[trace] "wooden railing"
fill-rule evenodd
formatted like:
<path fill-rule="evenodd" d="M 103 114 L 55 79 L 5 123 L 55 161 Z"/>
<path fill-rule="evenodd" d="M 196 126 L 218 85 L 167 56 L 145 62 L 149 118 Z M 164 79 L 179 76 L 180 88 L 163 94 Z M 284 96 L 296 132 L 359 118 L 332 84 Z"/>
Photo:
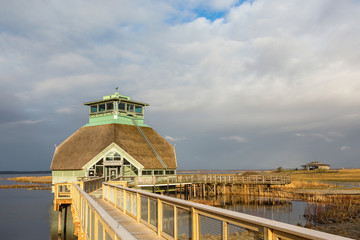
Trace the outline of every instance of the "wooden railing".
<path fill-rule="evenodd" d="M 195 184 L 197 183 L 212 184 L 236 184 L 277 185 L 282 185 L 291 183 L 291 176 L 265 175 L 260 175 L 244 176 L 234 175 L 212 174 L 193 174 L 191 175 L 169 175 L 147 176 L 130 176 L 120 177 L 115 180 L 120 180 L 127 181 L 129 186 L 135 187 L 140 185 L 141 186 L 149 186 L 165 184 L 187 184 L 191 183 Z"/>
<path fill-rule="evenodd" d="M 80 225 L 82 227 L 77 227 L 76 233 L 79 239 L 96 240 L 105 240 L 111 239 L 113 240 L 118 239 L 135 240 L 136 238 L 132 235 L 122 226 L 118 224 L 116 220 L 109 215 L 104 209 L 100 207 L 96 201 L 92 198 L 76 184 L 73 184 L 71 189 L 72 201 L 72 208 L 76 216 L 74 220 L 76 225 Z"/>
<path fill-rule="evenodd" d="M 205 205 L 183 200 L 119 186 L 107 183 L 103 183 L 103 198 L 110 203 L 123 212 L 157 232 L 158 236 L 164 237 L 168 239 L 190 239 L 194 240 L 201 239 L 262 239 L 266 240 L 285 239 L 316 239 L 320 240 L 337 239 L 348 239 L 346 238 L 275 221 Z"/>

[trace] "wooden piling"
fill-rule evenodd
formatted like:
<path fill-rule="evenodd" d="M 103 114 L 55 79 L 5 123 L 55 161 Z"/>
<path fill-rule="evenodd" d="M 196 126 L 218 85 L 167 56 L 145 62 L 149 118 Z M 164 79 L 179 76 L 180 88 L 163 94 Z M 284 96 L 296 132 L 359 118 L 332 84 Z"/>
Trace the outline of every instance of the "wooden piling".
<path fill-rule="evenodd" d="M 62 229 L 62 223 L 61 225 L 62 221 L 62 206 L 59 207 L 58 216 L 58 235 L 61 235 Z"/>

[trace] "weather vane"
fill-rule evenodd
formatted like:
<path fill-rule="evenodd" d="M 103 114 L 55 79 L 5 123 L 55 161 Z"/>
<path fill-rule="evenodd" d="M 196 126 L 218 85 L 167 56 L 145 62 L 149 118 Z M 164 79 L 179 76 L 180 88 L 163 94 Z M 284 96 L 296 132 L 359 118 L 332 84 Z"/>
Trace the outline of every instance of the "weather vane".
<path fill-rule="evenodd" d="M 117 93 L 118 87 L 115 88 L 115 89 Z"/>

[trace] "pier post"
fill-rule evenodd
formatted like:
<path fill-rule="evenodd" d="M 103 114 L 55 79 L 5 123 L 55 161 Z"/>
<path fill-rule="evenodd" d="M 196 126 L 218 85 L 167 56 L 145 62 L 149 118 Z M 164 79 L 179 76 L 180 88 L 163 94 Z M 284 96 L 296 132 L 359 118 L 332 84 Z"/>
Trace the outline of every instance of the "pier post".
<path fill-rule="evenodd" d="M 61 235 L 62 227 L 61 228 L 62 216 L 62 206 L 59 206 L 58 222 L 58 235 Z"/>

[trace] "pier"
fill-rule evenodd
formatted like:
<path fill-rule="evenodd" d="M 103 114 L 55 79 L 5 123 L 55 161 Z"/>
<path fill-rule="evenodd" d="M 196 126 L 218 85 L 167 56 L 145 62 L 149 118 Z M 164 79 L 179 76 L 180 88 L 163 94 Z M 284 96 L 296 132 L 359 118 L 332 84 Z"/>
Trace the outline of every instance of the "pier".
<path fill-rule="evenodd" d="M 348 239 L 343 237 L 312 230 L 288 224 L 227 210 L 196 203 L 184 200 L 127 187 L 127 181 L 115 181 L 105 182 L 105 178 L 96 178 L 94 179 L 70 183 L 55 183 L 54 204 L 54 210 L 58 211 L 65 206 L 70 206 L 75 226 L 75 234 L 80 239 L 94 240 L 139 239 L 220 239 L 262 239 L 266 240 L 289 239 Z M 61 227 L 61 215 L 59 215 L 59 227 Z"/>
<path fill-rule="evenodd" d="M 236 174 L 212 174 L 203 172 L 199 174 L 177 174 L 177 164 L 174 146 L 144 122 L 144 110 L 149 104 L 133 100 L 116 92 L 97 100 L 84 103 L 89 109 L 89 122 L 56 147 L 51 166 L 54 197 L 54 210 L 59 212 L 58 225 L 59 236 L 66 231 L 66 219 L 69 214 L 66 210 L 71 209 L 75 230 L 74 234 L 81 240 L 154 239 L 196 240 L 201 239 L 220 239 L 224 240 L 241 239 L 267 240 L 292 239 L 346 239 L 337 236 L 253 216 L 188 201 L 194 197 L 233 194 L 247 194 L 251 192 L 259 192 L 290 183 L 291 179 L 286 176 L 257 175 L 247 176 Z M 171 193 L 180 194 L 179 198 L 164 196 Z"/>

